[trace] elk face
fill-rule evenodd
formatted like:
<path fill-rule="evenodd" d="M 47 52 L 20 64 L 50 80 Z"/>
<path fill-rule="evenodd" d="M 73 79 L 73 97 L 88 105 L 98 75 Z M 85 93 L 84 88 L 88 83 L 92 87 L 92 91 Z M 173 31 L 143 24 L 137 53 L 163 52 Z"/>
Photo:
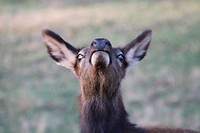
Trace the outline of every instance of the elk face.
<path fill-rule="evenodd" d="M 79 76 L 81 76 L 81 73 L 87 69 L 92 71 L 90 71 L 91 73 L 89 74 L 97 74 L 100 72 L 102 73 L 108 69 L 111 64 L 112 52 L 112 47 L 110 43 L 107 39 L 99 38 L 94 40 L 89 47 L 85 48 L 84 48 L 78 52 L 77 59 L 78 60 L 76 68 L 76 74 Z"/>
<path fill-rule="evenodd" d="M 77 57 L 77 62 L 76 64 L 75 71 L 78 76 L 78 77 L 82 77 L 86 76 L 87 79 L 91 79 L 85 75 L 87 75 L 93 78 L 93 79 L 96 77 L 104 77 L 108 79 L 109 77 L 112 78 L 108 75 L 112 75 L 112 76 L 114 80 L 114 78 L 113 76 L 118 77 L 120 80 L 121 78 L 120 77 L 123 77 L 125 69 L 125 68 L 127 64 L 125 61 L 125 57 L 121 51 L 121 50 L 116 48 L 112 48 L 112 46 L 110 42 L 106 39 L 102 38 L 98 38 L 98 39 L 93 40 L 89 47 L 81 49 L 78 53 L 76 59 Z"/>
<path fill-rule="evenodd" d="M 49 30 L 44 30 L 43 35 L 44 41 L 48 50 L 49 55 L 54 59 L 57 64 L 65 67 L 71 69 L 75 73 L 82 83 L 80 83 L 84 86 L 89 86 L 95 88 L 95 85 L 103 86 L 105 88 L 115 88 L 119 87 L 120 81 L 124 76 L 127 68 L 132 66 L 140 61 L 145 55 L 151 40 L 151 30 L 146 30 L 135 39 L 123 47 L 119 48 L 113 48 L 110 42 L 106 39 L 102 38 L 98 38 L 92 41 L 92 43 L 87 47 L 82 49 L 78 49 L 74 47 L 65 41 L 57 34 Z"/>

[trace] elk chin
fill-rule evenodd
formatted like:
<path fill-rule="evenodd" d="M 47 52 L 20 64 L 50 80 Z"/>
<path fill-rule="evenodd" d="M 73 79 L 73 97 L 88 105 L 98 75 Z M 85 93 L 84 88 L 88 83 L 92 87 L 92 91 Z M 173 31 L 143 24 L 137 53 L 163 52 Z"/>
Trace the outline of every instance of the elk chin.
<path fill-rule="evenodd" d="M 99 69 L 107 68 L 110 63 L 110 57 L 108 53 L 104 51 L 97 51 L 93 53 L 91 57 L 91 63 L 94 68 Z"/>

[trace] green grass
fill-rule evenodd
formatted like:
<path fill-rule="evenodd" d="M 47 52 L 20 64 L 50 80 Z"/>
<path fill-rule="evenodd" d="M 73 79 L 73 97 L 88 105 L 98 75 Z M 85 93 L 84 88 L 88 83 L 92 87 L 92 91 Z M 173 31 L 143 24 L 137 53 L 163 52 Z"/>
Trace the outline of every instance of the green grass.
<path fill-rule="evenodd" d="M 157 0 L 147 1 L 149 0 L 106 1 L 101 2 L 88 0 L 84 1 L 60 1 L 58 4 L 53 1 L 31 2 L 23 0 L 5 0 L 0 0 L 0 55 L 1 59 L 0 68 L 0 133 L 76 133 L 79 131 L 78 122 L 78 114 L 76 104 L 76 98 L 79 88 L 79 84 L 76 78 L 70 71 L 58 66 L 50 59 L 42 42 L 41 29 L 48 28 L 54 30 L 65 38 L 69 42 L 77 46 L 84 46 L 89 44 L 95 37 L 105 37 L 109 39 L 114 46 L 120 46 L 125 44 L 133 39 L 146 28 L 151 28 L 153 31 L 153 39 L 146 58 L 141 63 L 128 73 L 122 84 L 122 90 L 126 107 L 130 115 L 131 121 L 144 125 L 162 125 L 180 127 L 200 130 L 200 44 L 200 14 L 200 2 L 196 0 L 186 1 L 188 0 L 167 1 Z"/>

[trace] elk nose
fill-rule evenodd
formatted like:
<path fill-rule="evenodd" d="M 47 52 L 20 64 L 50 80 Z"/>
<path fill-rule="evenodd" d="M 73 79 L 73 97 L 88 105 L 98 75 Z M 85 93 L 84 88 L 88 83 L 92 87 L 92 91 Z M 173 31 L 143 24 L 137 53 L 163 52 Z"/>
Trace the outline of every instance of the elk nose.
<path fill-rule="evenodd" d="M 109 51 L 111 49 L 111 45 L 109 41 L 106 39 L 102 38 L 98 38 L 96 39 L 92 42 L 91 47 L 96 50 L 102 50 Z"/>

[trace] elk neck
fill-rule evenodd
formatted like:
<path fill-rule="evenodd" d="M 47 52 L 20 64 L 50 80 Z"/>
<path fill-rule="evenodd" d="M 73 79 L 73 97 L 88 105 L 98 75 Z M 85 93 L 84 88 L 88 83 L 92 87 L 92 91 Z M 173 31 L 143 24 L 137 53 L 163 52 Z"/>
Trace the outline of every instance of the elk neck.
<path fill-rule="evenodd" d="M 100 72 L 99 71 L 98 75 L 91 76 L 91 75 L 85 79 L 80 79 L 81 89 L 81 93 L 78 98 L 78 104 L 80 116 L 80 121 L 81 133 L 105 133 L 103 132 L 109 133 L 113 132 L 117 133 L 121 131 L 123 131 L 122 130 L 124 126 L 122 125 L 126 124 L 126 125 L 130 124 L 127 119 L 127 113 L 125 110 L 119 88 L 120 87 L 120 83 L 119 79 L 112 78 L 108 75 L 105 75 Z M 87 78 L 87 82 L 83 82 L 86 80 Z"/>

